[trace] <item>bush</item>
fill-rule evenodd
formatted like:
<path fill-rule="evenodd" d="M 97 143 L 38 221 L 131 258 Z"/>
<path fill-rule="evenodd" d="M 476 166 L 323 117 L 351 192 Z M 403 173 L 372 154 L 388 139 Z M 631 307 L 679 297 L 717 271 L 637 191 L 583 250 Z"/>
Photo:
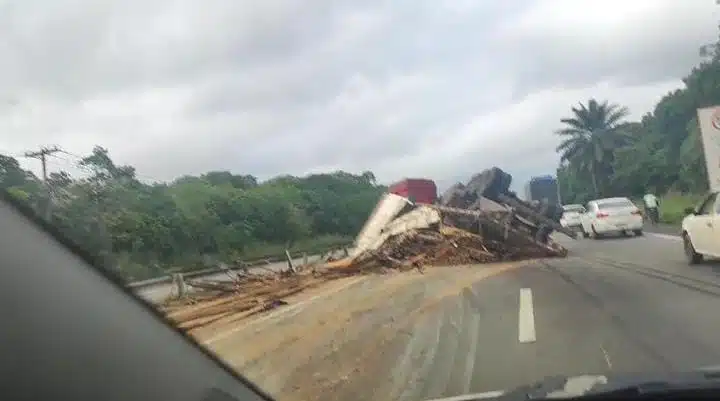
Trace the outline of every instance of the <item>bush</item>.
<path fill-rule="evenodd" d="M 704 195 L 686 194 L 669 194 L 663 197 L 662 197 L 659 209 L 661 222 L 669 224 L 680 224 L 685 216 L 685 209 L 689 207 L 694 207 L 703 199 Z"/>

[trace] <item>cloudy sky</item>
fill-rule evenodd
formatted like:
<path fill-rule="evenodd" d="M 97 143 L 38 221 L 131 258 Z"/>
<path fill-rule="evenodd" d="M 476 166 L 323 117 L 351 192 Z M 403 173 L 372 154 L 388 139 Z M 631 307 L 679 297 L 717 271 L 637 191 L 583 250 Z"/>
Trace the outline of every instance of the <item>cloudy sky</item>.
<path fill-rule="evenodd" d="M 649 111 L 663 94 L 681 85 L 680 80 L 698 60 L 698 46 L 716 39 L 720 8 L 713 0 L 392 0 L 152 0 L 138 1 L 116 0 L 0 0 L 0 130 L 0 152 L 14 155 L 53 143 L 74 154 L 84 154 L 96 144 L 109 148 L 116 162 L 135 165 L 141 177 L 161 180 L 212 170 L 229 170 L 265 178 L 282 173 L 300 174 L 340 169 L 352 171 L 372 170 L 384 183 L 407 176 L 435 178 L 442 187 L 495 164 L 513 173 L 517 184 L 532 175 L 552 173 L 558 161 L 554 149 L 558 140 L 551 134 L 571 106 L 592 96 L 627 105 L 636 117 Z M 66 154 L 49 164 L 54 169 L 66 167 L 74 158 Z M 37 169 L 38 161 L 23 160 L 25 167 Z"/>

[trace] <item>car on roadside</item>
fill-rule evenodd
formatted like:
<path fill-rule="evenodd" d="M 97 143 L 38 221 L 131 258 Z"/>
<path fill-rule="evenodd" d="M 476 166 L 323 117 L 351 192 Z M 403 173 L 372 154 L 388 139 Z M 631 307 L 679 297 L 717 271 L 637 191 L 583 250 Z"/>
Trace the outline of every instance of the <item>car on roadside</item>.
<path fill-rule="evenodd" d="M 689 208 L 685 209 L 686 217 L 683 219 L 681 227 L 685 254 L 689 264 L 696 264 L 701 262 L 705 256 L 716 257 L 720 257 L 720 243 L 718 235 L 720 232 L 720 197 L 717 192 L 711 192 L 694 208 Z"/>
<path fill-rule="evenodd" d="M 581 217 L 582 230 L 585 237 L 596 238 L 600 236 L 621 234 L 627 236 L 633 233 L 637 236 L 643 235 L 643 218 L 641 210 L 629 199 L 625 197 L 615 197 L 593 200 L 587 203 L 586 207 L 586 211 Z"/>
<path fill-rule="evenodd" d="M 563 213 L 560 222 L 562 226 L 578 232 L 582 231 L 582 225 L 581 220 L 582 216 L 586 211 L 585 207 L 579 204 L 569 204 L 567 205 L 563 205 Z"/>

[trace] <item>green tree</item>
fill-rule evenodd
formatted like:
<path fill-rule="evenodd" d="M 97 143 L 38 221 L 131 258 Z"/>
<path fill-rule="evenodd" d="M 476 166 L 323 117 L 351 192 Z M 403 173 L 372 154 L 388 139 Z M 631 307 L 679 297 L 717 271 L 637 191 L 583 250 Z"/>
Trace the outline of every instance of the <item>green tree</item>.
<path fill-rule="evenodd" d="M 145 183 L 138 180 L 133 167 L 115 164 L 107 148 L 95 147 L 91 154 L 78 160 L 79 168 L 91 173 L 89 177 L 77 179 L 62 171 L 50 172 L 47 183 L 53 193 L 52 222 L 77 242 L 103 258 L 109 267 L 115 269 L 129 280 L 146 278 L 162 274 L 169 269 L 189 270 L 206 267 L 210 263 L 281 254 L 287 247 L 304 249 L 330 244 L 347 243 L 358 231 L 386 188 L 376 184 L 374 174 L 368 171 L 358 174 L 339 172 L 298 177 L 287 175 L 260 182 L 254 176 L 223 171 L 213 171 L 197 176 L 183 176 L 169 183 Z M 0 155 L 0 183 L 18 197 L 31 203 L 44 193 L 40 181 L 30 173 L 22 170 L 16 159 Z M 41 210 L 41 203 L 36 203 L 36 209 Z"/>
<path fill-rule="evenodd" d="M 30 174 L 21 168 L 20 164 L 15 158 L 3 155 L 0 155 L 0 187 L 4 188 L 17 187 L 24 185 L 29 178 Z"/>
<path fill-rule="evenodd" d="M 606 177 L 612 173 L 612 166 L 614 159 L 613 150 L 626 142 L 627 138 L 625 119 L 629 113 L 628 109 L 615 104 L 610 104 L 606 101 L 601 103 L 594 99 L 590 99 L 586 104 L 580 104 L 576 107 L 571 108 L 572 116 L 560 120 L 564 127 L 556 131 L 556 134 L 564 138 L 557 148 L 561 158 L 561 162 L 567 161 L 574 169 L 588 173 L 596 196 L 607 192 L 609 182 Z"/>
<path fill-rule="evenodd" d="M 583 130 L 584 124 L 578 126 L 577 122 L 582 121 L 575 112 L 571 123 L 563 128 L 568 137 L 558 148 L 562 162 L 562 175 L 559 169 L 558 176 L 569 182 L 561 182 L 561 187 L 570 192 L 567 196 L 581 198 L 588 192 L 586 188 L 595 182 L 599 192 L 635 196 L 641 195 L 646 191 L 663 192 L 701 193 L 707 190 L 707 175 L 697 117 L 697 108 L 720 105 L 720 42 L 705 47 L 704 59 L 683 78 L 683 87 L 668 93 L 659 100 L 651 112 L 644 115 L 640 121 L 622 124 L 622 118 L 617 122 L 618 130 L 626 134 L 620 142 L 605 146 L 600 145 L 592 146 L 588 129 Z M 586 176 L 588 183 L 583 185 L 582 171 L 596 171 L 595 181 Z M 582 112 L 590 113 L 591 108 L 589 103 Z M 625 109 L 615 105 L 616 112 Z M 586 131 L 584 136 L 577 131 Z"/>
<path fill-rule="evenodd" d="M 0 155 L 0 189 L 4 189 L 20 200 L 21 199 L 34 207 L 39 207 L 47 202 L 45 193 L 42 190 L 42 185 L 40 180 L 31 172 L 22 169 L 17 159 L 4 155 Z"/>

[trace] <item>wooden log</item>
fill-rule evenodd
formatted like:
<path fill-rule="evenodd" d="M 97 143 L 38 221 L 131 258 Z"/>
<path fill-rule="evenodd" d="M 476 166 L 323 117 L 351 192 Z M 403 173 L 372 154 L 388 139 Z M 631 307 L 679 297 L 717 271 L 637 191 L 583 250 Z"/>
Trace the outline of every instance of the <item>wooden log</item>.
<path fill-rule="evenodd" d="M 475 217 L 491 216 L 495 217 L 498 216 L 502 216 L 510 212 L 509 210 L 505 211 L 497 211 L 499 210 L 490 211 L 463 209 L 445 206 L 437 205 L 426 205 L 444 214 L 453 215 L 461 215 Z"/>

